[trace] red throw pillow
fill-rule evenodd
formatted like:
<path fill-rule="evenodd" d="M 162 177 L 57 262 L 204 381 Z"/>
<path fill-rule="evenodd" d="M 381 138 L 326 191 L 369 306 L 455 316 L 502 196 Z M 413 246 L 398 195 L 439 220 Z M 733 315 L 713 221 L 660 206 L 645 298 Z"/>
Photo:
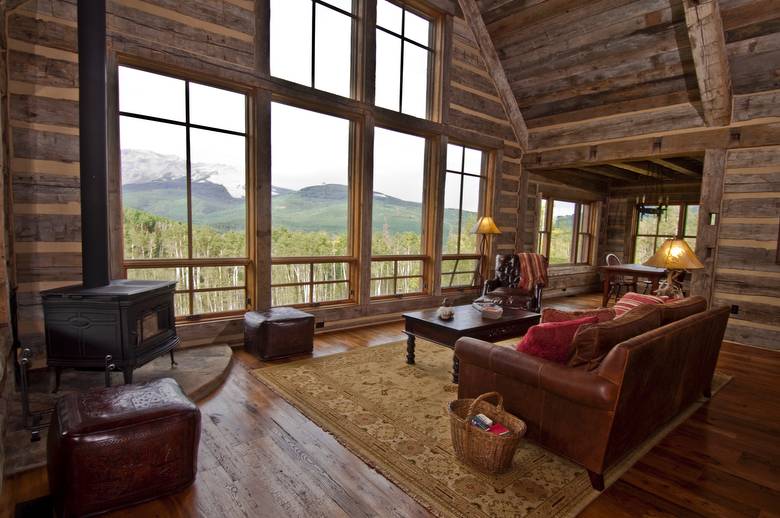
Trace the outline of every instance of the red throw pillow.
<path fill-rule="evenodd" d="M 543 308 L 541 315 L 541 323 L 557 322 L 561 322 L 580 319 L 585 317 L 594 316 L 598 317 L 598 323 L 605 322 L 614 319 L 616 315 L 613 308 L 599 308 L 587 310 L 566 311 L 553 308 Z"/>
<path fill-rule="evenodd" d="M 565 364 L 569 359 L 572 353 L 572 344 L 575 334 L 582 325 L 589 324 L 595 324 L 599 321 L 597 315 L 578 319 L 561 322 L 552 322 L 539 324 L 531 327 L 516 347 L 517 351 L 555 362 Z"/>
<path fill-rule="evenodd" d="M 663 298 L 651 295 L 641 294 L 633 292 L 628 292 L 617 302 L 613 308 L 615 310 L 616 318 L 620 317 L 629 311 L 641 305 L 648 304 L 663 304 L 666 302 Z"/>

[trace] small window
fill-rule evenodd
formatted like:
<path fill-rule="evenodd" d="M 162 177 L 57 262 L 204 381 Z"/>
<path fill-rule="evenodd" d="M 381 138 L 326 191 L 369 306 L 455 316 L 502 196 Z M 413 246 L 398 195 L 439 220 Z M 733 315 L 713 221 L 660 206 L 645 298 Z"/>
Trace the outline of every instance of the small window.
<path fill-rule="evenodd" d="M 479 260 L 477 237 L 471 231 L 483 209 L 485 175 L 484 174 L 484 155 L 482 151 L 458 145 L 449 144 L 447 150 L 443 224 L 442 289 L 472 287 L 475 281 Z"/>
<path fill-rule="evenodd" d="M 352 0 L 271 0 L 270 45 L 270 68 L 273 76 L 291 81 L 346 97 L 352 96 L 352 60 L 354 15 Z"/>
<path fill-rule="evenodd" d="M 433 53 L 431 44 L 432 24 L 431 20 L 386 0 L 377 0 L 377 11 L 376 55 L 382 59 L 376 59 L 376 105 L 385 108 L 422 118 L 428 117 L 430 100 L 430 75 Z"/>
<path fill-rule="evenodd" d="M 551 265 L 580 264 L 587 264 L 591 262 L 593 240 L 593 208 L 591 204 L 547 198 L 541 198 L 539 209 L 539 223 L 537 231 L 537 253 L 547 256 Z"/>
<path fill-rule="evenodd" d="M 691 248 L 695 251 L 698 222 L 699 205 L 672 204 L 666 206 L 666 210 L 661 213 L 657 213 L 658 206 L 650 205 L 643 205 L 641 211 L 637 206 L 637 224 L 634 245 L 634 262 L 641 263 L 649 259 L 666 240 L 680 236 L 684 238 Z"/>

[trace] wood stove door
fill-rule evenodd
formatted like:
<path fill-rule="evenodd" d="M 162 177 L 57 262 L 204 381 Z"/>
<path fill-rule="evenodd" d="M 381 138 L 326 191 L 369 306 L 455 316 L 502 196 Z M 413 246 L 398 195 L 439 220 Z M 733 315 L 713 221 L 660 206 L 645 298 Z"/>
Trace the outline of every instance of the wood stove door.
<path fill-rule="evenodd" d="M 67 303 L 58 304 L 54 307 L 47 308 L 46 325 L 47 361 L 51 366 L 100 366 L 104 364 L 106 355 L 120 356 L 122 339 L 118 308 L 104 305 L 94 305 L 83 303 Z"/>

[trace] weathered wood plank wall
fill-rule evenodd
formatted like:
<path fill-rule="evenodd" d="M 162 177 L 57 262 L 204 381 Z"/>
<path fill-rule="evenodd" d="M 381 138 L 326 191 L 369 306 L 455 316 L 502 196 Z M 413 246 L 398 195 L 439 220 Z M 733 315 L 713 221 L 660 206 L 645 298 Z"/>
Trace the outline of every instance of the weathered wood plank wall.
<path fill-rule="evenodd" d="M 727 332 L 727 339 L 776 349 L 780 349 L 780 258 L 778 254 L 780 227 L 780 145 L 728 151 L 726 162 L 726 173 L 723 184 L 716 262 L 713 303 L 739 306 L 738 313 L 731 315 Z"/>

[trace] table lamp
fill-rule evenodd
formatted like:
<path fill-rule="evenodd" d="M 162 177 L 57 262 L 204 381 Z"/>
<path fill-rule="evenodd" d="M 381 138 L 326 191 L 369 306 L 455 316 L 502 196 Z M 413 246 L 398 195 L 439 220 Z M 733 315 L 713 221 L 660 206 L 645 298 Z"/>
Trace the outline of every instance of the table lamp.
<path fill-rule="evenodd" d="M 491 216 L 482 216 L 477 221 L 470 233 L 481 236 L 479 248 L 479 256 L 477 271 L 478 288 L 482 286 L 482 262 L 487 250 L 487 244 L 488 236 L 502 234 Z"/>
<path fill-rule="evenodd" d="M 703 265 L 685 240 L 676 238 L 670 238 L 663 243 L 653 256 L 643 263 L 646 265 L 659 268 L 663 268 L 667 270 L 667 277 L 664 285 L 661 286 L 656 293 L 660 295 L 676 296 L 682 293 L 680 288 L 676 286 L 673 281 L 674 274 L 679 271 L 688 270 L 704 269 Z"/>

